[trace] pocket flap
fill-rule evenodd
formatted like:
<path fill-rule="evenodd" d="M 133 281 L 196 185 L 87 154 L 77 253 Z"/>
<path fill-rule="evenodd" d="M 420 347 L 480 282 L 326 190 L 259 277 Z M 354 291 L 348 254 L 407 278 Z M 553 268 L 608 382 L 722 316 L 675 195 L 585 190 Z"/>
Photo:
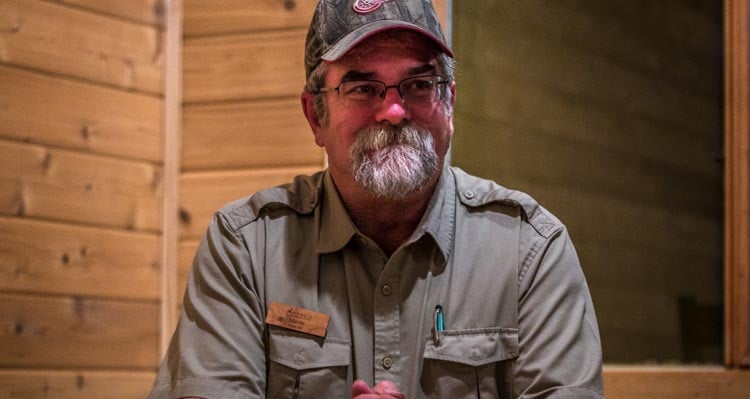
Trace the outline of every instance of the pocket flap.
<path fill-rule="evenodd" d="M 476 367 L 499 361 L 518 357 L 518 330 L 514 328 L 481 328 L 482 329 L 447 330 L 440 333 L 440 344 L 436 346 L 431 335 L 427 340 L 425 347 L 424 358 L 449 361 Z"/>
<path fill-rule="evenodd" d="M 328 337 L 324 339 L 294 332 L 271 331 L 269 333 L 269 356 L 272 361 L 297 370 L 338 366 L 348 366 L 350 362 L 350 344 L 347 340 Z"/>

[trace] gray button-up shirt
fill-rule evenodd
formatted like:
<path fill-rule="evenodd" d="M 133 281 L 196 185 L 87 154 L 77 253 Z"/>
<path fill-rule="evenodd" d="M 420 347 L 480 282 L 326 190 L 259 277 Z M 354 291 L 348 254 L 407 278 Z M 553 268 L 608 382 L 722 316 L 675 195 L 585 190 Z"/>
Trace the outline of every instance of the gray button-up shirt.
<path fill-rule="evenodd" d="M 267 190 L 230 204 L 217 212 L 197 252 L 185 296 L 182 317 L 149 398 L 201 397 L 221 399 L 236 398 L 348 398 L 353 379 L 362 379 L 371 384 L 391 379 L 408 398 L 598 398 L 602 396 L 601 349 L 594 309 L 576 254 L 563 225 L 528 196 L 467 174 L 456 168 L 445 168 L 426 212 L 412 236 L 389 258 L 351 222 L 328 172 L 298 177 L 292 184 Z M 270 302 L 278 302 L 331 315 L 324 339 L 263 323 Z M 444 330 L 436 333 L 434 315 L 439 305 L 444 315 Z"/>

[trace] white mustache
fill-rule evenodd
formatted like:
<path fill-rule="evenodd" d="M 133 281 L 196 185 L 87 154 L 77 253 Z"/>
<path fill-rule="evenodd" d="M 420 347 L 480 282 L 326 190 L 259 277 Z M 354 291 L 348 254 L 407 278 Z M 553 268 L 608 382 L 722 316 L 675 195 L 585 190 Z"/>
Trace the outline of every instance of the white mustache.
<path fill-rule="evenodd" d="M 386 124 L 381 124 L 366 128 L 358 132 L 356 140 L 362 150 L 379 150 L 394 145 L 401 144 L 413 146 L 419 146 L 423 140 L 422 140 L 419 129 L 409 124 L 396 125 Z"/>

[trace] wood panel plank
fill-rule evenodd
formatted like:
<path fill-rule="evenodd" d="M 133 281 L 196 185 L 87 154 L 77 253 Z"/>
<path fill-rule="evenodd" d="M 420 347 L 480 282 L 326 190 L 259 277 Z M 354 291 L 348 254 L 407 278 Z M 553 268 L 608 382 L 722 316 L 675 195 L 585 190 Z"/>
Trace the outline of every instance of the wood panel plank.
<path fill-rule="evenodd" d="M 150 299 L 159 300 L 159 287 L 160 237 L 155 234 L 136 233 L 75 226 L 14 218 L 0 217 L 0 290 L 5 291 L 44 294 L 56 294 L 118 298 Z"/>
<path fill-rule="evenodd" d="M 183 49 L 183 79 L 184 99 L 186 103 L 287 96 L 297 98 L 304 86 L 304 72 L 303 57 L 306 32 L 302 30 L 267 32 L 229 36 L 185 39 Z"/>
<path fill-rule="evenodd" d="M 309 24 L 317 2 L 304 0 L 255 0 L 251 2 L 243 0 L 185 0 L 184 9 L 184 32 L 186 36 L 210 35 L 278 29 L 303 28 Z"/>
<path fill-rule="evenodd" d="M 186 0 L 184 7 L 184 30 L 186 36 L 212 35 L 280 29 L 307 28 L 310 22 L 317 2 L 305 0 L 255 0 L 251 2 L 243 0 Z M 445 27 L 446 18 L 446 0 L 435 0 L 435 7 Z"/>
<path fill-rule="evenodd" d="M 84 370 L 70 371 L 48 370 L 7 370 L 0 370 L 0 397 L 8 399 L 63 399 L 67 398 L 84 399 L 122 399 L 145 398 L 148 394 L 155 378 L 155 372 L 115 371 L 98 371 Z"/>
<path fill-rule="evenodd" d="M 159 167 L 149 163 L 122 160 L 61 150 L 50 150 L 40 146 L 0 140 L 0 215 L 13 216 L 22 216 L 110 227 L 148 231 L 158 231 L 160 227 L 161 185 L 161 171 Z"/>
<path fill-rule="evenodd" d="M 630 367 L 604 366 L 604 378 L 605 394 L 608 399 L 681 399 L 687 398 L 706 399 L 720 398 L 725 399 L 740 399 L 747 398 L 750 391 L 750 371 L 731 370 L 725 370 L 721 368 L 699 367 L 692 368 L 688 367 L 679 368 L 675 367 Z"/>
<path fill-rule="evenodd" d="M 311 131 L 304 117 L 298 100 L 289 99 L 248 103 L 189 106 L 184 107 L 182 159 L 183 170 L 222 169 L 235 169 L 263 167 L 323 164 L 323 151 L 315 145 Z"/>
<path fill-rule="evenodd" d="M 228 202 L 247 196 L 261 189 L 289 182 L 298 174 L 310 174 L 320 169 L 315 167 L 295 167 L 289 168 L 237 171 L 195 173 L 183 174 L 181 185 L 181 201 L 180 211 L 182 227 L 181 236 L 185 238 L 198 238 L 203 235 L 215 211 Z"/>
<path fill-rule="evenodd" d="M 161 27 L 164 26 L 164 0 L 131 0 L 127 1 L 117 0 L 53 0 L 62 3 L 69 4 L 88 9 L 94 10 L 98 12 Z"/>
<path fill-rule="evenodd" d="M 35 143 L 131 158 L 158 161 L 162 160 L 161 119 L 163 101 L 152 96 L 101 87 L 43 75 L 4 66 L 0 66 L 0 109 L 4 115 L 0 128 L 0 136 Z"/>
<path fill-rule="evenodd" d="M 163 53 L 161 43 L 161 33 L 157 28 L 127 22 L 117 19 L 94 14 L 53 3 L 38 1 L 6 0 L 0 4 L 0 62 L 28 67 L 103 83 L 157 94 L 162 92 L 163 72 Z"/>
<path fill-rule="evenodd" d="M 110 301 L 75 298 L 53 298 L 0 294 L 0 348 L 0 367 L 58 368 L 79 368 L 154 369 L 158 363 L 158 304 Z"/>
<path fill-rule="evenodd" d="M 734 367 L 741 366 L 750 367 L 750 5 L 747 0 L 728 0 L 725 5 L 725 56 L 727 61 L 725 68 L 725 144 L 726 148 L 725 197 L 725 282 L 726 286 L 725 303 L 725 326 L 726 330 L 725 353 L 726 364 Z"/>

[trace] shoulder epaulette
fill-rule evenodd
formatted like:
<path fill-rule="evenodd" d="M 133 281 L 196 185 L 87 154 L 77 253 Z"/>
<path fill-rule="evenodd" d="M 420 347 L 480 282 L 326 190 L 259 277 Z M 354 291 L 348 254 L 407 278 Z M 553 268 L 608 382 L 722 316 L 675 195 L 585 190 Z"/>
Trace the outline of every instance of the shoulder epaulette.
<path fill-rule="evenodd" d="M 324 172 L 320 172 L 310 176 L 304 175 L 296 176 L 292 182 L 275 187 L 262 190 L 250 196 L 231 202 L 220 209 L 218 213 L 225 215 L 230 227 L 235 231 L 256 220 L 264 210 L 288 209 L 298 214 L 307 214 L 313 211 L 319 202 Z"/>
<path fill-rule="evenodd" d="M 459 168 L 451 167 L 456 178 L 456 186 L 459 198 L 462 204 L 469 207 L 482 207 L 492 203 L 498 203 L 508 206 L 520 208 L 526 221 L 542 236 L 547 237 L 562 226 L 561 222 L 529 195 L 519 191 L 506 188 L 490 180 L 484 179 L 470 175 Z"/>

